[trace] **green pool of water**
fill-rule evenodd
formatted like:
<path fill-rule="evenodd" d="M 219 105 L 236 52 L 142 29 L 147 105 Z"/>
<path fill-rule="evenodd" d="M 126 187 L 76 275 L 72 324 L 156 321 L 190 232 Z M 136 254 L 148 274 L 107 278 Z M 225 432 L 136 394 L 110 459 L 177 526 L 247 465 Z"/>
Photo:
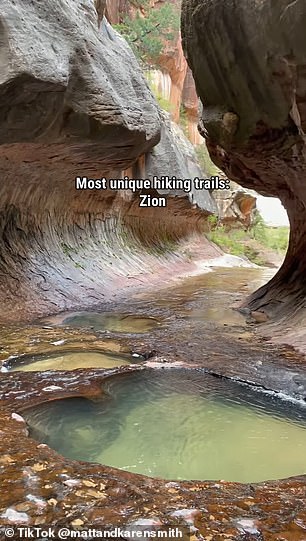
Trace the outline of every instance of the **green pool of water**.
<path fill-rule="evenodd" d="M 149 370 L 116 376 L 107 380 L 103 387 L 104 395 L 99 401 L 93 402 L 83 398 L 64 399 L 44 404 L 22 413 L 29 424 L 31 437 L 43 442 L 69 458 L 101 463 L 133 472 L 175 480 L 188 479 L 209 479 L 248 482 L 282 478 L 306 473 L 306 408 L 253 390 L 237 383 L 215 378 L 194 370 L 173 369 Z"/>
<path fill-rule="evenodd" d="M 31 359 L 21 359 L 19 362 L 17 359 L 8 367 L 9 371 L 21 371 L 25 372 L 55 370 L 73 370 L 81 368 L 113 368 L 119 366 L 130 364 L 139 360 L 127 355 L 116 355 L 111 353 L 89 352 L 72 352 L 68 353 L 63 353 L 59 355 L 50 355 L 34 357 Z"/>
<path fill-rule="evenodd" d="M 82 311 L 84 312 L 78 312 L 62 314 L 45 319 L 43 323 L 47 323 L 82 328 L 90 328 L 96 331 L 102 331 L 107 330 L 112 332 L 143 333 L 153 329 L 161 323 L 156 318 L 137 315 L 113 313 L 103 312 L 104 313 Z"/>

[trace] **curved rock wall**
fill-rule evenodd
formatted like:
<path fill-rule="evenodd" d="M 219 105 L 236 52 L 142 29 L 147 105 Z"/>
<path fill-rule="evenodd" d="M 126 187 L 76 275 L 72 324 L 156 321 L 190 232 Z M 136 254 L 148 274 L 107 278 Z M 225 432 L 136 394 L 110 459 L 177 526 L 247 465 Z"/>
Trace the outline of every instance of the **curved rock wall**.
<path fill-rule="evenodd" d="M 286 0 L 258 2 L 247 0 L 240 2 L 217 0 L 183 0 L 182 29 L 184 50 L 195 79 L 198 93 L 204 105 L 203 116 L 200 129 L 206 140 L 212 159 L 231 179 L 264 195 L 279 197 L 287 210 L 291 227 L 290 244 L 284 264 L 273 280 L 253 295 L 249 303 L 252 308 L 265 310 L 271 316 L 294 313 L 305 306 L 306 238 L 305 234 L 306 214 L 305 152 L 306 100 L 305 74 L 306 70 L 306 6 L 304 0 Z"/>
<path fill-rule="evenodd" d="M 201 205 L 206 211 L 192 210 L 187 195 L 169 199 L 167 208 L 140 209 L 138 194 L 110 191 L 76 191 L 74 181 L 76 176 L 121 178 L 124 172 L 129 170 L 141 177 L 145 174 L 150 151 L 162 139 L 155 152 L 162 154 L 160 144 L 169 155 L 168 164 L 172 168 L 181 155 L 175 151 L 175 141 L 165 135 L 169 130 L 129 47 L 104 19 L 99 30 L 94 1 L 58 0 L 47 2 L 24 0 L 1 0 L 0 21 L 1 30 L 0 83 L 0 281 L 1 321 L 24 319 L 83 304 L 89 305 L 100 302 L 111 292 L 129 284 L 129 277 L 173 264 L 180 256 L 170 253 L 170 244 L 196 230 L 214 205 L 208 193 Z M 168 174 L 152 157 L 150 168 L 152 174 Z M 144 242 L 153 246 L 149 252 L 144 249 Z"/>

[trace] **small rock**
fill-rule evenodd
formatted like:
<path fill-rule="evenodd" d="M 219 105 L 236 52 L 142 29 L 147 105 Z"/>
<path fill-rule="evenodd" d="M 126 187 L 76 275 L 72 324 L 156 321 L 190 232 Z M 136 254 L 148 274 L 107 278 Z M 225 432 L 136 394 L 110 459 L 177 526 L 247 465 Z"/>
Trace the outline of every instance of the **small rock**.
<path fill-rule="evenodd" d="M 80 485 L 80 480 L 72 479 L 68 479 L 64 481 L 63 480 L 63 484 L 64 484 L 69 487 L 72 487 Z"/>
<path fill-rule="evenodd" d="M 180 488 L 180 486 L 177 482 L 171 481 L 165 484 L 166 489 L 167 488 Z"/>
<path fill-rule="evenodd" d="M 200 513 L 199 509 L 190 508 L 192 509 L 184 508 L 186 509 L 181 509 L 174 511 L 176 512 L 171 513 L 171 516 L 175 517 L 179 517 L 183 518 L 188 525 L 193 526 L 195 517 Z"/>
<path fill-rule="evenodd" d="M 29 517 L 26 513 L 17 511 L 13 508 L 8 508 L 0 517 L 6 519 L 15 524 L 22 523 L 26 523 L 29 521 Z"/>
<path fill-rule="evenodd" d="M 96 487 L 97 485 L 93 482 L 89 480 L 83 480 L 82 483 L 83 484 L 88 487 Z"/>
<path fill-rule="evenodd" d="M 26 498 L 30 501 L 35 503 L 38 507 L 46 507 L 47 503 L 42 499 L 35 496 L 36 495 L 28 494 Z"/>
<path fill-rule="evenodd" d="M 239 307 L 238 306 L 237 311 L 240 313 L 245 316 L 250 316 L 251 312 L 251 309 L 247 307 Z"/>
<path fill-rule="evenodd" d="M 39 472 L 44 470 L 46 469 L 46 465 L 44 464 L 37 463 L 32 466 L 31 465 L 31 469 L 35 471 L 35 472 Z"/>
<path fill-rule="evenodd" d="M 0 464 L 5 464 L 14 463 L 14 461 L 11 456 L 7 455 L 2 455 L 4 456 L 0 457 Z"/>
<path fill-rule="evenodd" d="M 81 497 L 92 497 L 98 499 L 105 499 L 106 497 L 107 496 L 103 493 L 97 490 L 90 489 L 88 490 L 79 490 L 75 492 L 76 496 Z"/>
<path fill-rule="evenodd" d="M 26 423 L 24 422 L 26 422 L 24 418 L 20 415 L 16 413 L 12 413 L 10 417 L 18 422 Z"/>
<path fill-rule="evenodd" d="M 239 520 L 238 520 L 236 524 L 239 529 L 251 534 L 258 534 L 259 532 L 259 530 L 257 529 L 255 521 L 251 519 L 243 518 Z"/>
<path fill-rule="evenodd" d="M 250 313 L 250 317 L 257 323 L 263 323 L 267 321 L 268 321 L 269 317 L 265 312 L 257 311 L 251 311 Z"/>
<path fill-rule="evenodd" d="M 84 525 L 84 521 L 83 521 L 80 519 L 76 519 L 72 521 L 71 524 L 74 527 L 76 527 Z"/>
<path fill-rule="evenodd" d="M 40 525 L 45 524 L 47 519 L 41 516 L 34 518 L 34 525 Z"/>
<path fill-rule="evenodd" d="M 15 509 L 19 512 L 26 512 L 31 510 L 32 509 L 32 505 L 28 502 L 23 502 L 15 505 Z"/>

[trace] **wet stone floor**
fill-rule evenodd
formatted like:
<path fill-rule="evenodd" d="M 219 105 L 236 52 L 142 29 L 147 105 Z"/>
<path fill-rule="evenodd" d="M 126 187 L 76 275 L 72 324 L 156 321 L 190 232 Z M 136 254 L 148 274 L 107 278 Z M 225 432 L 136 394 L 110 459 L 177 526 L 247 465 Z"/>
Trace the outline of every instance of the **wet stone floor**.
<path fill-rule="evenodd" d="M 185 279 L 169 288 L 139 293 L 115 306 L 104 305 L 87 314 L 83 307 L 76 307 L 75 312 L 51 317 L 27 326 L 12 326 L 0 329 L 2 370 L 0 374 L 1 388 L 0 433 L 0 507 L 1 523 L 9 524 L 101 526 L 108 527 L 136 524 L 145 519 L 163 524 L 192 526 L 192 536 L 209 541 L 262 539 L 266 540 L 306 541 L 306 481 L 302 463 L 297 462 L 297 469 L 285 469 L 284 476 L 297 475 L 293 478 L 256 483 L 264 474 L 235 478 L 245 484 L 231 482 L 235 477 L 218 476 L 211 463 L 201 474 L 202 478 L 213 480 L 186 481 L 187 471 L 180 476 L 172 463 L 168 473 L 163 469 L 149 472 L 150 453 L 145 458 L 148 468 L 138 472 L 161 477 L 148 477 L 113 467 L 125 467 L 118 458 L 112 463 L 105 453 L 114 456 L 116 451 L 106 449 L 99 460 L 92 454 L 95 463 L 86 462 L 88 457 L 70 453 L 48 440 L 50 447 L 37 435 L 35 440 L 25 420 L 29 412 L 50 411 L 64 400 L 89 401 L 94 405 L 105 403 L 103 390 L 122 378 L 141 386 L 141 379 L 165 373 L 164 381 L 181 368 L 189 374 L 197 370 L 197 377 L 210 377 L 214 382 L 213 387 L 236 385 L 246 393 L 265 394 L 271 403 L 282 402 L 291 420 L 298 411 L 302 410 L 306 395 L 306 374 L 302 357 L 286 346 L 277 348 L 261 337 L 256 326 L 246 324 L 244 317 L 230 307 L 267 280 L 267 270 L 237 269 L 222 269 Z M 163 447 L 172 419 L 179 431 L 183 409 L 181 399 L 187 389 L 180 382 L 172 406 L 174 413 L 163 419 L 164 432 L 160 434 L 149 409 L 146 414 L 143 403 L 138 405 L 146 426 L 151 422 L 157 446 Z M 186 455 L 189 462 L 203 442 L 201 402 L 197 402 L 197 393 L 190 391 L 195 413 L 192 417 L 192 441 L 188 441 Z M 127 447 L 127 460 L 133 451 L 129 432 L 123 433 L 122 445 Z M 263 457 L 273 465 L 273 452 L 277 458 L 277 447 L 263 450 Z M 177 456 L 182 450 L 175 441 L 169 446 Z M 198 477 L 199 470 L 194 469 L 187 478 Z M 297 447 L 303 440 L 291 433 Z M 286 457 L 292 452 L 288 449 L 282 456 L 290 464 Z M 244 431 L 249 429 L 246 412 Z M 280 473 L 276 466 L 274 478 Z"/>

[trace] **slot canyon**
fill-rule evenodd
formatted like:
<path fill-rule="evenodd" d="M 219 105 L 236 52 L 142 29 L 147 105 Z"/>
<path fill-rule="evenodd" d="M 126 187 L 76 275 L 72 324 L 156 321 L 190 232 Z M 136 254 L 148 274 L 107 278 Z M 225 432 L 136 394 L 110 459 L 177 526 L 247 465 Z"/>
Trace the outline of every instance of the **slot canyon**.
<path fill-rule="evenodd" d="M 306 8 L 303 0 L 181 0 L 44 0 L 0 0 L 0 523 L 0 539 L 23 539 L 21 528 L 37 528 L 37 540 L 50 527 L 57 537 L 60 526 L 77 531 L 123 529 L 111 537 L 128 539 L 131 530 L 181 527 L 185 539 L 204 541 L 306 541 L 306 464 L 303 444 L 306 427 L 305 230 Z M 257 195 L 279 198 L 288 213 L 290 228 L 288 251 L 269 266 L 238 253 L 223 251 L 211 234 L 214 227 L 227 238 L 231 229 L 243 236 L 253 229 Z M 98 179 L 210 178 L 215 174 L 231 182 L 232 191 L 167 189 L 128 190 L 102 189 L 76 189 L 75 177 Z M 156 65 L 138 58 L 133 46 L 151 39 L 150 47 L 159 45 L 150 36 L 163 27 L 157 12 L 165 8 L 165 14 L 178 21 L 171 38 L 163 41 Z M 141 208 L 138 203 L 144 194 L 150 199 L 165 198 L 166 206 Z M 129 24 L 141 29 L 139 38 L 133 34 L 128 43 L 122 34 Z M 168 469 L 157 461 L 167 455 L 165 441 L 173 452 Z M 214 472 L 227 463 L 222 480 Z M 141 25 L 152 14 L 152 27 Z M 146 440 L 136 440 L 146 428 Z M 207 412 L 217 417 L 208 424 Z M 209 445 L 221 445 L 217 453 Z M 250 243 L 258 249 L 258 238 Z"/>

